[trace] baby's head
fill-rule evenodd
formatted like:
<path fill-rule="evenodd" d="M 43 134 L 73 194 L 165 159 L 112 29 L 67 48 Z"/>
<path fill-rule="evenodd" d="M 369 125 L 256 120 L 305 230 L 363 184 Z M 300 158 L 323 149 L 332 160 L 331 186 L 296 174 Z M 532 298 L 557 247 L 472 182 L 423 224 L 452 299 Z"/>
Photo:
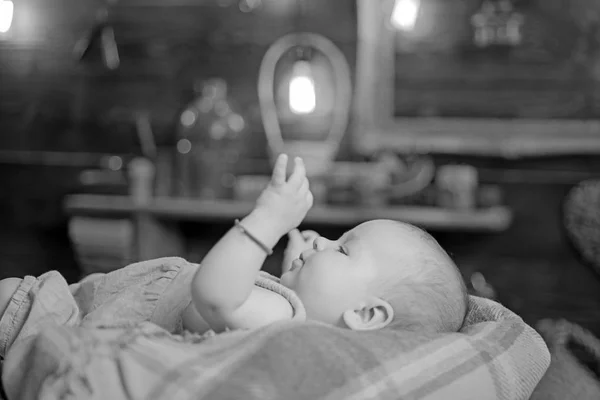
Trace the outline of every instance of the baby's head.
<path fill-rule="evenodd" d="M 426 330 L 438 332 L 459 331 L 466 313 L 468 299 L 465 284 L 456 266 L 447 254 L 429 234 L 409 224 L 388 220 L 374 220 L 359 225 L 333 241 L 320 237 L 315 239 L 313 249 L 303 252 L 289 271 L 282 275 L 281 282 L 296 292 L 305 305 L 308 318 L 356 330 L 378 329 L 390 325 L 409 330 Z"/>

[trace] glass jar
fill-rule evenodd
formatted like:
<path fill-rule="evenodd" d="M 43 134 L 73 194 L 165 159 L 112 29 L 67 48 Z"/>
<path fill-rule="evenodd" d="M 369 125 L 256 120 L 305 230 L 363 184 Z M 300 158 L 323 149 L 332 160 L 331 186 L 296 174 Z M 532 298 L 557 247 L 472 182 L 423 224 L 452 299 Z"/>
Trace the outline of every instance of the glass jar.
<path fill-rule="evenodd" d="M 231 198 L 233 194 L 233 188 L 235 184 L 236 166 L 243 150 L 245 137 L 248 130 L 246 121 L 232 100 L 228 97 L 227 84 L 225 80 L 217 78 L 205 81 L 201 86 L 201 91 L 196 99 L 181 113 L 178 123 L 176 153 L 177 177 L 177 195 L 181 196 L 208 199 Z"/>

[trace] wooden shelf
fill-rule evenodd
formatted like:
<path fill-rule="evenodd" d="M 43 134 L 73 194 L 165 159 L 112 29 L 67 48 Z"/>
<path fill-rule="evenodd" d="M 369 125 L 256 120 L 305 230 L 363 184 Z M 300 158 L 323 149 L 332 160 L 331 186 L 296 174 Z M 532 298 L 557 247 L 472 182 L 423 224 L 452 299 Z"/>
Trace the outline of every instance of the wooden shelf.
<path fill-rule="evenodd" d="M 512 213 L 509 208 L 501 206 L 465 211 L 453 210 L 434 207 L 416 206 L 336 206 L 316 205 L 309 212 L 304 222 L 310 224 L 345 226 L 353 226 L 365 221 L 375 219 L 393 219 L 415 224 L 426 229 L 499 232 L 507 229 L 512 221 Z M 134 214 L 145 214 L 161 220 L 180 221 L 202 221 L 211 222 L 228 221 L 242 217 L 251 211 L 254 203 L 231 200 L 217 200 L 219 201 L 160 197 L 153 199 L 148 205 L 136 205 L 129 196 L 79 194 L 67 196 L 64 204 L 66 212 L 73 216 L 121 217 Z"/>

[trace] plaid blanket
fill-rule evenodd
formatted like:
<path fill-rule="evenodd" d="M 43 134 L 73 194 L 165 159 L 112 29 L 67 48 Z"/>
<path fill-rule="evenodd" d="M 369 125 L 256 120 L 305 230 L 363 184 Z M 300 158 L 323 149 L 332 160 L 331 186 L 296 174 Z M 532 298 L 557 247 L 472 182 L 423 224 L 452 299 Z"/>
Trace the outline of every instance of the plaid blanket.
<path fill-rule="evenodd" d="M 10 351 L 3 380 L 10 380 L 16 389 L 13 399 L 257 399 L 527 399 L 549 365 L 549 353 L 541 337 L 517 316 L 497 303 L 472 296 L 465 328 L 460 333 L 439 335 L 419 335 L 391 329 L 369 332 L 355 332 L 312 322 L 283 321 L 254 331 L 233 331 L 207 338 L 192 334 L 175 335 L 149 322 L 122 329 L 98 329 L 55 325 L 32 338 L 26 352 Z M 28 374 L 11 374 L 10 363 L 21 363 Z"/>

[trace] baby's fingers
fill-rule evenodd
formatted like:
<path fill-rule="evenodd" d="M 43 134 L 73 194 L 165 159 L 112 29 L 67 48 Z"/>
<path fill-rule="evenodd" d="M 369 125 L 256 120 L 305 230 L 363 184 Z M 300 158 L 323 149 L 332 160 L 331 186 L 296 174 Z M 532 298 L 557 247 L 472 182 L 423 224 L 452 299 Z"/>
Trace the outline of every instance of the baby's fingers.
<path fill-rule="evenodd" d="M 289 185 L 294 187 L 299 188 L 302 184 L 306 176 L 306 172 L 303 160 L 299 157 L 294 158 L 294 169 L 288 181 Z"/>
<path fill-rule="evenodd" d="M 300 243 L 303 242 L 303 237 L 301 233 L 300 233 L 298 229 L 293 229 L 289 232 L 288 233 L 288 238 L 290 242 L 296 242 Z"/>
<path fill-rule="evenodd" d="M 279 186 L 284 184 L 286 180 L 286 172 L 288 159 L 286 154 L 280 154 L 277 159 L 274 166 L 271 181 L 273 185 Z"/>
<path fill-rule="evenodd" d="M 307 178 L 304 178 L 302 182 L 298 191 L 301 194 L 306 193 L 308 190 L 309 192 L 309 182 Z"/>

